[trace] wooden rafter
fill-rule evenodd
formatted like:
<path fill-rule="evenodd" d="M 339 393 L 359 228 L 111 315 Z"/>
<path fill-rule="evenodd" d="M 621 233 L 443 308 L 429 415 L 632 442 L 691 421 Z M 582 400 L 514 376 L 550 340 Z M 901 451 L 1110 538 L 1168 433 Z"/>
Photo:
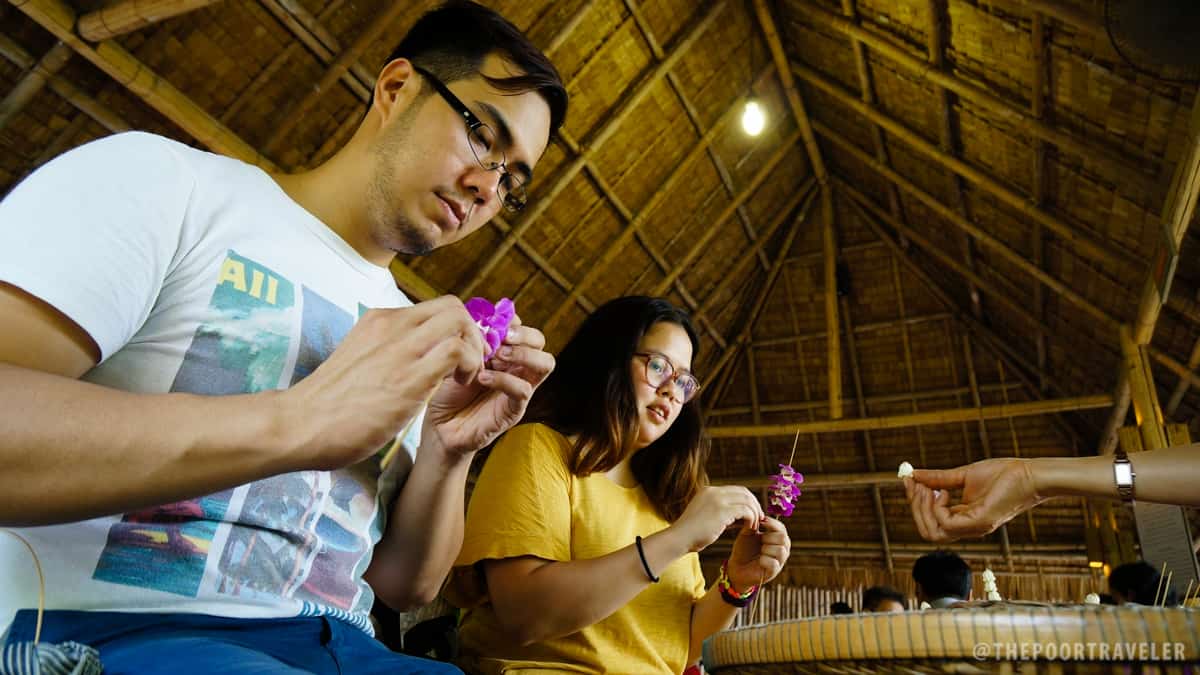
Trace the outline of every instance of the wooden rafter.
<path fill-rule="evenodd" d="M 828 173 L 813 131 L 811 120 L 793 77 L 773 16 L 766 0 L 754 0 L 755 10 L 782 84 L 790 110 L 796 122 L 815 177 L 820 184 L 823 214 L 822 237 L 825 257 L 824 286 L 827 337 L 828 389 L 830 403 L 829 414 L 832 419 L 842 418 L 842 394 L 841 357 L 836 280 L 836 236 L 834 230 L 833 196 L 828 181 Z"/>
<path fill-rule="evenodd" d="M 1157 180 L 1146 167 L 1158 164 L 1160 160 L 1146 150 L 1129 150 L 1136 155 L 1127 156 L 1118 151 L 1091 140 L 1085 140 L 1051 125 L 1026 111 L 1023 107 L 998 96 L 988 89 L 956 77 L 944 67 L 931 67 L 931 63 L 876 32 L 869 31 L 809 1 L 804 6 L 822 24 L 869 48 L 874 53 L 886 58 L 918 81 L 924 80 L 953 93 L 963 100 L 991 111 L 1004 122 L 1035 138 L 1097 163 L 1124 180 L 1129 180 L 1140 188 L 1154 190 Z"/>
<path fill-rule="evenodd" d="M 60 41 L 49 50 L 27 71 L 25 75 L 0 102 L 0 129 L 4 128 L 11 119 L 32 100 L 65 65 L 73 54 L 72 48 Z"/>
<path fill-rule="evenodd" d="M 918 413 L 870 418 L 833 420 L 804 423 L 750 425 L 725 425 L 709 427 L 709 435 L 713 438 L 751 438 L 763 436 L 791 436 L 797 433 L 833 433 L 913 427 L 921 425 L 935 425 L 955 423 L 962 421 L 979 421 L 1087 410 L 1111 407 L 1113 400 L 1112 394 L 1095 395 L 1060 399 L 1051 399 L 1003 405 L 994 405 L 922 412 Z"/>
<path fill-rule="evenodd" d="M 786 265 L 787 258 L 785 258 L 785 266 L 781 273 L 783 277 L 785 295 L 793 330 L 798 333 L 800 325 L 791 284 L 791 276 Z M 804 351 L 803 341 L 795 341 L 796 361 L 799 367 L 803 397 L 807 401 L 811 399 L 811 392 Z M 830 495 L 826 492 L 821 492 L 822 507 L 828 536 L 832 538 L 834 534 L 833 525 L 833 512 Z M 812 433 L 810 437 L 814 453 L 815 464 L 817 472 L 823 472 L 823 455 L 820 434 Z M 806 409 L 809 422 L 816 421 L 815 406 Z M 710 418 L 716 415 L 716 411 L 710 411 Z"/>
<path fill-rule="evenodd" d="M 10 0 L 17 8 L 118 82 L 208 148 L 272 171 L 276 169 L 274 164 L 168 82 L 156 74 L 113 40 L 107 40 L 94 45 L 82 39 L 75 31 L 76 15 L 73 9 L 62 0 Z"/>
<path fill-rule="evenodd" d="M 946 221 L 971 235 L 982 245 L 997 253 L 1020 269 L 1044 284 L 1067 301 L 1113 328 L 1120 324 L 1117 320 L 1062 282 L 1035 265 L 1026 258 L 973 222 L 967 220 L 954 210 L 941 203 L 938 199 L 897 172 L 881 164 L 836 132 L 820 123 L 814 123 L 814 127 L 818 133 L 914 197 Z"/>
<path fill-rule="evenodd" d="M 979 390 L 976 372 L 974 352 L 969 335 L 963 335 L 963 345 L 964 355 L 972 396 L 972 403 L 978 408 L 982 407 L 982 400 Z M 990 437 L 984 420 L 979 420 L 976 428 L 985 459 L 992 459 L 992 453 Z M 1002 525 L 999 529 L 999 537 L 1002 551 L 1011 569 L 1012 563 L 1012 554 L 1006 525 Z"/>
<path fill-rule="evenodd" d="M 1185 148 L 1176 167 L 1169 192 L 1164 202 L 1162 220 L 1165 228 L 1164 237 L 1169 240 L 1160 242 L 1160 247 L 1178 250 L 1197 209 L 1197 202 L 1200 198 L 1200 94 L 1197 93 L 1190 111 L 1187 136 L 1184 140 Z M 1165 269 L 1162 278 L 1157 278 L 1153 266 L 1145 279 L 1131 336 L 1136 346 L 1149 344 L 1171 284 L 1174 268 Z M 1115 404 L 1104 429 L 1098 450 L 1100 454 L 1111 454 L 1116 447 L 1118 430 L 1127 416 L 1130 403 L 1130 383 L 1122 368 L 1115 396 Z"/>
<path fill-rule="evenodd" d="M 703 317 L 712 309 L 714 304 L 726 287 L 762 254 L 773 236 L 799 205 L 799 219 L 805 219 L 815 196 L 815 183 L 810 180 L 807 184 L 793 191 L 782 208 L 778 210 L 772 222 L 763 230 L 762 235 L 752 246 L 741 253 L 738 259 L 703 300 L 695 312 L 693 318 Z"/>
<path fill-rule="evenodd" d="M 863 388 L 858 359 L 856 343 L 848 298 L 844 296 L 841 299 L 840 315 L 845 325 L 845 342 L 858 411 L 858 418 L 869 418 L 870 414 Z M 882 549 L 888 572 L 894 572 L 894 566 L 880 490 L 878 484 L 872 484 L 871 489 L 872 500 L 879 529 Z M 867 471 L 873 474 L 876 470 L 876 462 L 872 438 L 869 430 L 863 430 L 862 436 L 867 464 Z M 759 420 L 755 419 L 755 424 L 759 424 Z"/>
<path fill-rule="evenodd" d="M 652 294 L 661 296 L 669 289 L 674 280 L 687 270 L 694 261 L 707 250 L 708 243 L 719 231 L 724 222 L 730 218 L 738 207 L 752 197 L 766 180 L 774 175 L 776 168 L 791 151 L 801 135 L 797 130 L 781 141 L 778 149 L 767 159 L 759 170 L 733 201 L 711 220 L 704 232 L 697 238 L 684 256 L 655 288 Z"/>
<path fill-rule="evenodd" d="M 519 222 L 515 223 L 510 233 L 495 246 L 490 256 L 478 266 L 472 274 L 460 284 L 458 295 L 468 296 L 492 270 L 515 243 L 541 216 L 562 190 L 574 179 L 596 152 L 619 128 L 624 121 L 707 30 L 726 7 L 726 3 L 722 1 L 713 4 L 685 33 L 683 37 L 670 49 L 665 59 L 638 80 L 629 93 L 596 131 L 580 143 L 583 152 L 557 172 L 553 180 L 541 191 L 540 185 L 535 203 L 523 213 Z"/>
<path fill-rule="evenodd" d="M 928 4 L 931 20 L 928 32 L 928 50 L 927 61 L 930 67 L 939 72 L 945 68 L 945 51 L 943 39 L 949 19 L 946 13 L 945 0 L 929 0 Z M 934 85 L 939 97 L 940 117 L 939 145 L 942 151 L 952 157 L 958 157 L 955 128 L 950 93 L 946 88 Z M 963 217 L 970 220 L 971 216 L 962 177 L 951 172 L 950 179 L 955 203 Z M 966 268 L 972 272 L 976 272 L 973 244 L 970 238 L 960 231 L 959 235 L 962 254 Z M 977 319 L 984 320 L 984 316 L 981 297 L 974 280 L 968 280 L 968 291 L 973 311 Z"/>
<path fill-rule="evenodd" d="M 891 260 L 893 288 L 894 287 L 898 312 L 901 319 L 901 332 L 905 371 L 910 396 L 909 403 L 913 413 L 919 412 L 919 408 L 915 394 L 916 389 L 915 370 L 913 363 L 910 333 L 910 325 L 907 321 L 907 311 L 905 305 L 902 281 L 899 271 L 899 263 L 893 255 Z M 918 426 L 915 430 L 921 466 L 928 466 L 927 459 L 927 452 L 922 429 Z M 861 416 L 866 416 L 865 411 Z"/>
<path fill-rule="evenodd" d="M 1071 248 L 1098 261 L 1117 267 L 1141 269 L 1144 263 L 1125 251 L 1117 249 L 1107 242 L 1096 241 L 1060 218 L 1032 205 L 1029 198 L 972 165 L 948 154 L 875 107 L 864 104 L 842 87 L 811 68 L 794 62 L 791 69 L 803 80 L 887 131 L 923 156 L 967 180 L 977 189 L 988 194 L 1015 211 L 1040 223 Z M 814 122 L 814 128 L 820 133 L 821 125 Z"/>
<path fill-rule="evenodd" d="M 263 152 L 274 153 L 299 122 L 305 118 L 309 111 L 349 69 L 366 49 L 378 40 L 383 33 L 394 25 L 402 14 L 410 9 L 406 3 L 399 2 L 391 4 L 384 12 L 372 18 L 368 29 L 361 34 L 351 46 L 342 51 L 328 67 L 317 82 L 312 84 L 303 98 L 294 105 L 285 107 L 287 112 L 273 127 L 273 131 L 263 144 Z"/>
<path fill-rule="evenodd" d="M 293 0 L 260 0 L 260 4 L 279 20 L 300 42 L 289 45 L 304 45 L 315 55 L 322 64 L 328 66 L 335 62 L 341 50 L 340 42 L 323 26 L 322 20 L 330 14 L 330 7 L 323 8 L 319 17 L 314 17 L 302 6 Z M 346 71 L 341 74 L 340 79 L 355 96 L 364 102 L 370 100 L 376 76 L 355 58 L 349 65 Z"/>
<path fill-rule="evenodd" d="M 698 111 L 685 92 L 677 76 L 672 72 L 668 72 L 665 78 L 668 85 L 675 95 L 697 134 L 703 136 L 706 132 Z M 624 4 L 634 20 L 656 60 L 661 62 L 665 57 L 665 53 L 657 40 L 649 23 L 644 17 L 636 0 L 624 0 Z M 727 195 L 731 197 L 735 196 L 736 190 L 727 167 L 714 148 L 709 145 L 707 154 L 721 181 Z M 756 242 L 758 238 L 748 212 L 743 206 L 737 209 L 738 218 L 748 239 L 752 242 Z M 764 250 L 759 246 L 757 258 L 764 272 L 769 268 L 769 259 Z"/>
<path fill-rule="evenodd" d="M 983 342 L 999 357 L 1006 359 L 1020 367 L 1012 369 L 1024 381 L 1023 371 L 1041 376 L 1035 365 L 1031 363 L 1005 340 L 1001 338 L 989 327 L 970 314 L 961 310 L 947 292 L 890 237 L 872 215 L 856 201 L 852 199 L 851 204 L 863 221 L 891 251 L 893 255 L 909 269 L 939 301 L 944 307 L 953 312 L 958 322 Z M 1079 434 L 1059 417 L 1055 417 L 1056 422 L 1064 432 L 1079 444 Z M 1045 400 L 1046 395 L 1027 381 L 1027 386 L 1032 396 L 1039 400 Z M 1052 389 L 1062 394 L 1062 390 L 1055 381 L 1051 381 Z M 964 432 L 964 452 L 967 447 Z"/>
<path fill-rule="evenodd" d="M 1045 23 L 1042 13 L 1034 11 L 1031 20 L 1031 39 L 1033 66 L 1033 74 L 1030 100 L 1032 117 L 1038 121 L 1044 120 L 1050 67 L 1045 30 Z M 1046 204 L 1047 162 L 1047 143 L 1042 139 L 1037 137 L 1034 141 L 1031 193 L 1034 204 L 1040 208 Z M 1044 266 L 1044 237 L 1040 223 L 1034 223 L 1032 238 L 1032 262 L 1040 268 Z M 1046 332 L 1041 332 L 1036 336 L 1037 361 L 1039 369 L 1045 373 L 1048 369 L 1048 349 Z M 1040 321 L 1045 322 L 1045 300 L 1043 287 L 1038 283 L 1034 288 L 1034 314 Z M 1048 389 L 1047 377 L 1039 379 L 1039 389 L 1044 392 Z"/>
<path fill-rule="evenodd" d="M 1028 304 L 1020 300 L 1011 293 L 1000 288 L 997 282 L 991 281 L 969 266 L 944 251 L 919 232 L 885 213 L 874 204 L 858 189 L 847 183 L 843 183 L 839 186 L 857 203 L 936 260 L 961 276 L 975 288 L 981 290 L 993 300 L 1006 306 L 1025 321 L 1040 334 L 1049 332 L 1050 328 L 1045 324 L 1028 308 Z"/>
<path fill-rule="evenodd" d="M 98 42 L 114 38 L 129 32 L 135 31 L 176 16 L 203 8 L 221 0 L 122 0 L 101 9 L 79 16 L 77 28 L 79 35 L 90 42 Z"/>
<path fill-rule="evenodd" d="M 110 131 L 115 133 L 130 130 L 129 124 L 104 104 L 85 93 L 65 78 L 55 75 L 48 78 L 47 87 L 78 109 L 82 113 Z M 13 40 L 0 33 L 0 54 L 22 70 L 29 70 L 36 65 L 35 59 Z M 55 156 L 59 153 L 55 152 L 51 156 Z"/>
<path fill-rule="evenodd" d="M 906 402 L 912 399 L 923 400 L 953 398 L 971 394 L 969 387 L 958 387 L 887 394 L 869 395 L 865 397 L 864 402 L 867 406 Z M 760 406 L 763 413 L 789 413 L 816 410 L 828 404 L 824 401 L 807 399 L 802 401 L 765 404 Z M 748 405 L 713 408 L 707 415 L 711 418 L 734 415 L 740 416 L 750 413 Z M 998 393 L 1002 391 L 1020 390 L 1023 385 L 1011 382 L 1004 384 L 979 385 L 982 393 Z M 855 327 L 855 334 L 859 333 L 858 327 Z M 807 388 L 807 378 L 803 379 Z M 805 396 L 809 395 L 805 389 Z"/>

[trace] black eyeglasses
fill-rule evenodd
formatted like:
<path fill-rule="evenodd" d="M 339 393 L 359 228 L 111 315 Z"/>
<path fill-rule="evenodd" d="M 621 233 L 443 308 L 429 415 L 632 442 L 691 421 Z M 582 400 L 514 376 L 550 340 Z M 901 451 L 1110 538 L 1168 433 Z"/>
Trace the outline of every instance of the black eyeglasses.
<path fill-rule="evenodd" d="M 508 170 L 505 154 L 498 144 L 496 132 L 479 118 L 432 73 L 415 65 L 414 70 L 424 76 L 449 106 L 462 116 L 467 128 L 467 134 L 471 150 L 479 165 L 486 170 L 500 172 L 498 194 L 505 209 L 511 213 L 516 213 L 522 210 L 527 202 L 527 190 L 521 179 Z"/>
<path fill-rule="evenodd" d="M 634 357 L 646 358 L 646 377 L 648 382 L 657 389 L 669 381 L 673 381 L 675 387 L 682 396 L 682 403 L 686 403 L 694 398 L 700 388 L 700 382 L 689 372 L 677 373 L 673 365 L 667 357 L 660 353 L 635 353 Z"/>

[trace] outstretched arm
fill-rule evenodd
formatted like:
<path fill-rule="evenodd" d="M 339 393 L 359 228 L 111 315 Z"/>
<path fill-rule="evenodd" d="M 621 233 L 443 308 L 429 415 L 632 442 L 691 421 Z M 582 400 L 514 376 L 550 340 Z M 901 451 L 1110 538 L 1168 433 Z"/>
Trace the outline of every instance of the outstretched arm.
<path fill-rule="evenodd" d="M 1075 458 L 991 459 L 948 470 L 917 470 L 904 483 L 919 533 L 927 540 L 941 542 L 988 534 L 1015 516 L 1050 498 L 1064 496 L 1119 498 L 1113 475 L 1111 455 Z M 1134 453 L 1129 456 L 1136 474 L 1135 498 L 1141 501 L 1200 506 L 1200 494 L 1195 487 L 1200 479 L 1200 443 L 1159 450 Z M 962 501 L 956 504 L 950 504 L 950 490 L 962 490 Z"/>

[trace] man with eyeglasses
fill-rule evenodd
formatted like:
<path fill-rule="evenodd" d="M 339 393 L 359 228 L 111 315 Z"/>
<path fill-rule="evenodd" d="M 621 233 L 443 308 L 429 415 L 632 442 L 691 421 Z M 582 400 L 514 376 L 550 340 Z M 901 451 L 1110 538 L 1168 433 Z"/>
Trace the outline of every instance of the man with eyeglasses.
<path fill-rule="evenodd" d="M 387 267 L 398 253 L 422 254 L 465 238 L 502 209 L 522 209 L 536 164 L 566 113 L 567 91 L 552 64 L 517 29 L 491 10 L 459 0 L 421 18 L 381 69 L 367 113 L 353 137 L 331 159 L 304 174 L 273 174 L 147 133 L 122 133 L 79 147 L 38 170 L 0 203 L 0 486 L 0 521 L 32 545 L 47 575 L 42 642 L 74 641 L 96 647 L 108 673 L 440 672 L 451 667 L 392 654 L 370 638 L 372 594 L 400 610 L 434 598 L 461 544 L 465 477 L 473 454 L 519 420 L 533 391 L 554 367 L 540 331 L 515 321 L 504 344 L 486 365 L 480 332 L 458 299 L 447 297 L 413 305 L 396 287 Z M 39 594 L 24 545 L 0 533 L 0 635 L 11 620 L 8 643 L 34 640 Z M 381 473 L 379 457 L 414 415 L 418 418 L 397 457 Z"/>

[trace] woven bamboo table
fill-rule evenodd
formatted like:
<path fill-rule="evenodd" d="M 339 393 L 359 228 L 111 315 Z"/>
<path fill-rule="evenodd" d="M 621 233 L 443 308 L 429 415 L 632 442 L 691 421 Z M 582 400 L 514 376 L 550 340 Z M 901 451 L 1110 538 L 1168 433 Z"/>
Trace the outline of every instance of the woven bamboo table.
<path fill-rule="evenodd" d="M 971 607 L 892 614 L 839 615 L 777 622 L 722 632 L 705 643 L 704 662 L 709 673 L 992 673 L 1031 672 L 1070 673 L 1123 672 L 1200 673 L 1200 611 L 1194 609 L 1124 606 L 1055 606 L 1031 603 L 975 603 Z"/>

